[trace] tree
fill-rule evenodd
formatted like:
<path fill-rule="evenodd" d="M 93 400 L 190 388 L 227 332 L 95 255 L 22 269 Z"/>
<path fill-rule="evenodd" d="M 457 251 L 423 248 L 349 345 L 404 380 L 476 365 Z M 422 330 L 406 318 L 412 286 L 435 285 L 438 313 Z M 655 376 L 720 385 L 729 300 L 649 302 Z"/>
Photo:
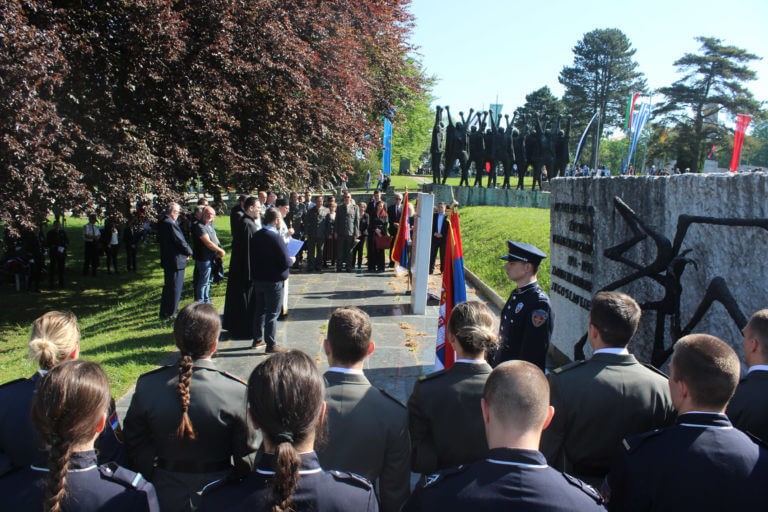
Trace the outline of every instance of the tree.
<path fill-rule="evenodd" d="M 563 100 L 567 112 L 573 115 L 572 127 L 574 133 L 581 133 L 595 112 L 601 111 L 601 122 L 595 133 L 598 141 L 601 137 L 605 127 L 623 127 L 627 97 L 634 92 L 645 92 L 646 83 L 641 72 L 637 71 L 638 65 L 633 58 L 635 51 L 626 35 L 618 29 L 597 29 L 585 34 L 573 49 L 575 55 L 573 65 L 564 67 L 559 76 L 559 81 L 565 88 Z"/>
<path fill-rule="evenodd" d="M 150 191 L 161 201 L 178 198 L 189 182 L 200 180 L 214 195 L 223 188 L 296 187 L 323 182 L 328 176 L 350 167 L 357 153 L 377 150 L 380 137 L 379 117 L 389 110 L 403 111 L 407 101 L 421 90 L 422 75 L 411 72 L 408 37 L 412 24 L 406 1 L 344 0 L 329 2 L 258 0 L 249 1 L 169 2 L 162 0 L 138 0 L 131 2 L 63 2 L 0 0 L 0 178 L 3 182 L 0 220 L 13 232 L 39 225 L 51 209 L 80 211 L 91 210 L 123 216 L 137 196 Z"/>
<path fill-rule="evenodd" d="M 554 96 L 548 86 L 544 86 L 539 89 L 532 92 L 526 96 L 526 103 L 516 111 L 518 115 L 518 120 L 524 117 L 529 125 L 533 125 L 533 120 L 537 112 L 541 117 L 542 123 L 545 124 L 545 119 L 553 123 L 558 115 L 562 115 L 564 111 L 564 106 L 560 99 Z"/>
<path fill-rule="evenodd" d="M 657 114 L 665 114 L 672 122 L 687 125 L 685 140 L 681 141 L 690 150 L 691 169 L 693 173 L 698 171 L 711 145 L 723 146 L 723 139 L 728 132 L 721 123 L 718 115 L 722 112 L 733 118 L 740 113 L 758 114 L 760 107 L 743 83 L 756 79 L 756 73 L 747 67 L 749 62 L 759 58 L 745 50 L 734 46 L 724 45 L 720 39 L 709 37 L 699 37 L 695 39 L 701 43 L 699 54 L 688 53 L 679 59 L 675 63 L 684 76 L 670 86 L 658 90 L 667 99 L 657 110 Z"/>
<path fill-rule="evenodd" d="M 751 136 L 747 137 L 745 141 L 745 146 L 742 160 L 746 162 L 750 165 L 760 166 L 768 170 L 768 123 L 764 122 L 756 125 L 753 130 Z"/>
<path fill-rule="evenodd" d="M 421 90 L 417 91 L 405 98 L 403 107 L 401 111 L 400 122 L 396 122 L 393 126 L 393 136 L 392 140 L 393 152 L 393 165 L 397 165 L 401 158 L 407 158 L 413 165 L 421 165 L 425 154 L 429 154 L 432 128 L 434 123 L 435 113 L 431 106 L 434 97 L 430 93 L 435 78 L 426 76 L 418 61 L 411 60 L 412 73 L 420 76 L 420 82 L 424 84 Z"/>

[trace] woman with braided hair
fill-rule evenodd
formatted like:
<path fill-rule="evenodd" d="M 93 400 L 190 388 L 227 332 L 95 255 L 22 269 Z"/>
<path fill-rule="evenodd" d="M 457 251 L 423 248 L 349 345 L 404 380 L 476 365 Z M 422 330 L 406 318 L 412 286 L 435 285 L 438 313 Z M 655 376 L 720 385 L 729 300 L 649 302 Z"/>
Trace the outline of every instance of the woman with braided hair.
<path fill-rule="evenodd" d="M 320 466 L 314 448 L 317 431 L 324 421 L 325 409 L 323 380 L 313 360 L 303 352 L 292 350 L 274 355 L 254 369 L 248 381 L 248 405 L 253 422 L 261 429 L 264 437 L 263 452 L 254 471 L 238 482 L 223 480 L 212 484 L 203 490 L 202 510 L 220 511 L 235 510 L 251 510 L 257 512 L 307 512 L 312 511 L 335 512 L 376 512 L 380 509 L 371 483 L 363 477 L 339 471 L 324 471 Z"/>
<path fill-rule="evenodd" d="M 33 322 L 28 346 L 29 356 L 35 363 L 39 370 L 30 377 L 9 382 L 0 386 L 0 475 L 15 468 L 25 468 L 34 462 L 39 452 L 40 442 L 31 422 L 30 412 L 34 395 L 39 384 L 45 374 L 59 364 L 78 357 L 80 348 L 80 332 L 75 315 L 68 311 L 48 311 Z M 121 464 L 123 456 L 123 444 L 118 440 L 119 424 L 113 401 L 110 400 L 109 420 L 96 443 L 99 463 L 115 461 Z"/>
<path fill-rule="evenodd" d="M 221 326 L 218 312 L 212 305 L 193 302 L 182 309 L 175 320 L 173 335 L 181 356 L 176 364 L 159 368 L 139 377 L 124 423 L 124 434 L 130 468 L 142 473 L 155 485 L 162 510 L 166 512 L 191 510 L 201 488 L 212 481 L 227 476 L 232 470 L 249 473 L 259 442 L 257 432 L 248 425 L 245 406 L 246 386 L 244 381 L 217 369 L 211 357 L 216 350 Z"/>
<path fill-rule="evenodd" d="M 59 364 L 42 378 L 33 402 L 31 415 L 34 426 L 47 449 L 47 464 L 42 461 L 0 479 L 0 491 L 3 497 L 3 507 L 7 510 L 41 510 L 45 512 L 140 511 L 158 511 L 159 507 L 153 486 L 140 475 L 127 470 L 114 463 L 98 465 L 94 446 L 96 439 L 105 426 L 111 398 L 107 376 L 98 364 L 73 360 Z"/>

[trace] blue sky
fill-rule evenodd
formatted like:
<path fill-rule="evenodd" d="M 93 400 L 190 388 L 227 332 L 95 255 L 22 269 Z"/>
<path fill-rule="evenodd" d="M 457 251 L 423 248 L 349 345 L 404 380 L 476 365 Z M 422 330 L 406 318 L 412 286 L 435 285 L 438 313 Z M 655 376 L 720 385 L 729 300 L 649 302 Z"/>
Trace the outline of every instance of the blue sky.
<path fill-rule="evenodd" d="M 695 52 L 699 46 L 694 36 L 712 36 L 722 39 L 724 43 L 741 47 L 763 58 L 750 64 L 759 76 L 747 85 L 759 101 L 768 101 L 768 0 L 697 1 L 681 0 L 646 0 L 642 2 L 618 2 L 544 0 L 521 2 L 514 0 L 412 0 L 410 10 L 416 17 L 412 39 L 428 72 L 439 79 L 434 89 L 437 104 L 450 105 L 453 111 L 484 108 L 498 99 L 509 113 L 525 102 L 525 95 L 545 85 L 558 97 L 564 92 L 557 79 L 562 67 L 573 63 L 572 49 L 585 33 L 598 28 L 618 28 L 625 33 L 637 51 L 635 57 L 651 89 L 669 85 L 679 77 L 673 62 L 687 52 Z"/>

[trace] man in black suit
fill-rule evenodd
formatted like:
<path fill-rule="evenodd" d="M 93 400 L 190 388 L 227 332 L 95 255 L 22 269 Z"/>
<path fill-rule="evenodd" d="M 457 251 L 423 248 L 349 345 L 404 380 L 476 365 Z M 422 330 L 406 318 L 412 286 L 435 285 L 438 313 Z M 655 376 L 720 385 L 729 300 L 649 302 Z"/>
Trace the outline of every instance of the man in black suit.
<path fill-rule="evenodd" d="M 162 292 L 160 315 L 160 319 L 175 319 L 182 291 L 187 261 L 192 254 L 192 250 L 187 243 L 177 222 L 181 210 L 179 204 L 174 202 L 168 206 L 166 214 L 159 224 L 158 231 L 160 245 L 161 265 L 164 271 L 164 284 Z"/>
<path fill-rule="evenodd" d="M 252 237 L 250 243 L 250 264 L 252 283 L 252 298 L 254 310 L 253 340 L 252 349 L 266 343 L 266 353 L 283 352 L 284 348 L 276 346 L 276 323 L 281 310 L 282 302 L 281 297 L 284 284 L 289 275 L 289 269 L 296 259 L 288 254 L 286 245 L 280 235 L 278 230 L 282 217 L 277 208 L 268 208 L 263 217 L 263 228 Z"/>
<path fill-rule="evenodd" d="M 402 203 L 403 198 L 402 194 L 396 193 L 395 196 L 393 205 L 388 206 L 387 210 L 389 222 L 388 229 L 389 234 L 392 238 L 392 242 L 390 246 L 389 259 L 390 257 L 389 266 L 390 268 L 394 267 L 394 262 L 392 259 L 392 247 L 398 231 L 402 210 L 404 206 Z"/>
<path fill-rule="evenodd" d="M 439 250 L 440 256 L 440 265 L 441 273 L 444 272 L 445 259 L 444 257 L 448 227 L 446 211 L 446 203 L 442 201 L 438 203 L 437 210 L 433 215 L 432 229 L 431 250 L 429 272 L 431 275 L 434 271 L 436 257 Z"/>
<path fill-rule="evenodd" d="M 740 382 L 733 397 L 728 406 L 727 413 L 734 426 L 763 440 L 768 440 L 768 309 L 763 309 L 753 314 L 749 322 L 743 331 L 744 360 L 748 367 L 747 374 Z"/>

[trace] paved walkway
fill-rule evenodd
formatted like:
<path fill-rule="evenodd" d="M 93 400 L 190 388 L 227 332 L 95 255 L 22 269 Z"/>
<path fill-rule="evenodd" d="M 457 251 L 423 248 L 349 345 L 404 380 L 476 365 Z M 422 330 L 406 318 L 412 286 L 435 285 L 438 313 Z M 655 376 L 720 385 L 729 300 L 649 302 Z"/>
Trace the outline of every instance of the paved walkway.
<path fill-rule="evenodd" d="M 407 293 L 407 279 L 396 277 L 391 270 L 384 273 L 338 273 L 331 271 L 320 274 L 295 274 L 290 277 L 289 294 L 289 316 L 278 324 L 277 341 L 280 346 L 299 349 L 313 356 L 323 373 L 328 367 L 322 347 L 330 314 L 337 307 L 348 305 L 360 307 L 370 315 L 373 327 L 373 339 L 376 344 L 375 352 L 366 361 L 365 373 L 372 383 L 406 402 L 418 375 L 432 371 L 434 364 L 434 352 L 438 312 L 438 300 L 428 300 L 425 315 L 412 315 L 410 311 L 410 297 Z M 252 369 L 265 359 L 264 349 L 250 349 L 251 340 L 228 340 L 225 331 L 214 358 L 218 367 L 247 380 Z M 133 392 L 132 388 L 118 403 L 120 418 L 124 417 Z M 438 296 L 442 277 L 438 274 L 430 276 L 429 291 Z M 468 300 L 485 300 L 467 283 Z M 158 364 L 172 364 L 178 359 L 178 353 L 171 353 Z"/>

